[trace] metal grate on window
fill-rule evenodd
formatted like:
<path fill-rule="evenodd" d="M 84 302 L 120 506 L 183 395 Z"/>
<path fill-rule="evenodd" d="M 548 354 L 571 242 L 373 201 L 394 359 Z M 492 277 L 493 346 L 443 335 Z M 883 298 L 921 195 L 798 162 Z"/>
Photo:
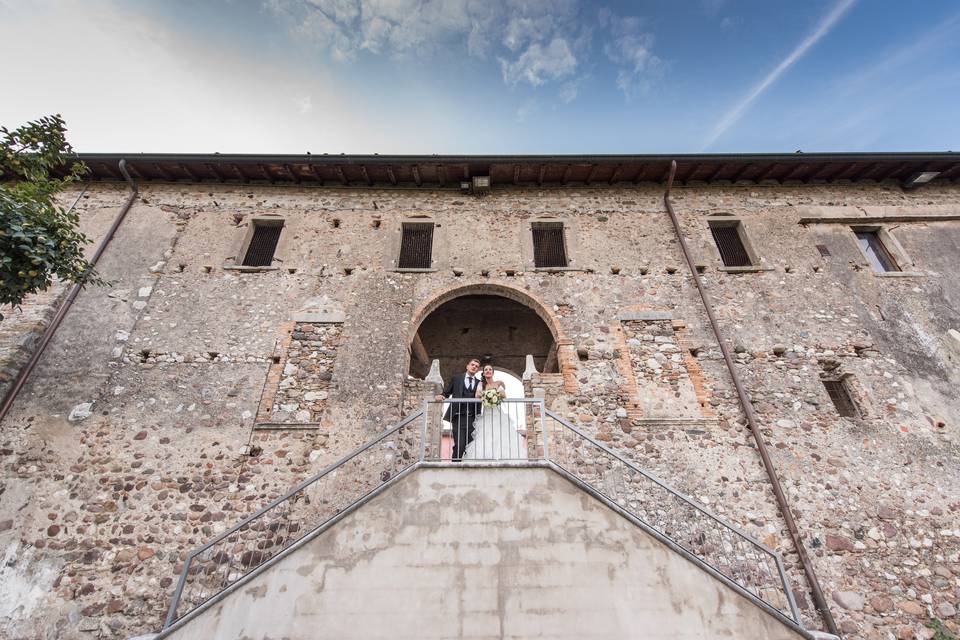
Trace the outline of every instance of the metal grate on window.
<path fill-rule="evenodd" d="M 429 269 L 432 265 L 432 245 L 434 229 L 434 223 L 404 223 L 402 229 L 402 236 L 400 254 L 398 261 L 398 269 Z"/>
<path fill-rule="evenodd" d="M 841 380 L 824 380 L 823 383 L 839 415 L 843 417 L 857 417 L 857 412 L 856 407 L 850 395 L 845 383 Z"/>
<path fill-rule="evenodd" d="M 735 225 L 711 225 L 710 229 L 720 252 L 722 260 L 725 266 L 732 267 L 739 267 L 752 266 L 752 262 L 741 239 L 739 231 L 739 224 Z"/>
<path fill-rule="evenodd" d="M 886 272 L 896 272 L 900 270 L 895 261 L 884 245 L 876 231 L 855 231 L 860 246 L 874 270 L 881 273 Z"/>
<path fill-rule="evenodd" d="M 568 266 L 564 238 L 564 230 L 563 223 L 535 223 L 532 228 L 535 266 L 539 268 L 560 268 Z"/>
<path fill-rule="evenodd" d="M 823 244 L 817 244 L 816 247 L 821 257 L 830 257 L 831 253 L 828 246 Z"/>
<path fill-rule="evenodd" d="M 263 225 L 254 223 L 253 235 L 251 239 L 242 263 L 243 266 L 270 266 L 272 262 L 282 229 L 282 225 L 276 224 Z"/>

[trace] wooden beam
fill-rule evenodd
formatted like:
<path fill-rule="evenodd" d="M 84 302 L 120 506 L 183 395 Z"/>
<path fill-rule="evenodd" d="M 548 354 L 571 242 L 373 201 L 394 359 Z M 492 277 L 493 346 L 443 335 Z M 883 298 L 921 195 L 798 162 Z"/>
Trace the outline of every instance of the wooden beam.
<path fill-rule="evenodd" d="M 561 183 L 562 185 L 566 185 L 567 184 L 568 176 L 571 166 L 570 164 L 566 164 L 563 171 L 561 179 Z"/>
<path fill-rule="evenodd" d="M 120 173 L 111 166 L 110 164 L 101 162 L 100 164 L 101 168 L 105 170 L 111 177 L 117 180 L 121 180 L 123 179 Z"/>
<path fill-rule="evenodd" d="M 292 181 L 298 184 L 302 181 L 299 175 L 290 164 L 283 164 L 283 168 L 287 174 L 288 174 Z"/>
<path fill-rule="evenodd" d="M 668 165 L 666 169 L 663 173 L 659 181 L 661 183 L 666 183 L 666 182 L 669 178 L 670 173 L 671 169 L 671 165 L 668 164 Z"/>
<path fill-rule="evenodd" d="M 615 168 L 609 180 L 608 179 L 608 184 L 613 185 L 617 180 L 622 170 L 622 165 L 618 164 Z"/>
<path fill-rule="evenodd" d="M 520 168 L 520 164 L 514 164 L 513 179 L 513 184 L 516 185 L 519 183 Z"/>
<path fill-rule="evenodd" d="M 387 165 L 386 168 L 388 178 L 392 185 L 397 185 L 397 179 L 393 169 L 392 165 Z"/>
<path fill-rule="evenodd" d="M 793 180 L 804 171 L 808 169 L 808 165 L 802 163 L 798 163 L 787 175 L 782 178 L 781 182 L 785 182 L 789 180 Z"/>
<path fill-rule="evenodd" d="M 774 163 L 754 179 L 755 183 L 759 184 L 763 181 L 769 178 L 774 172 L 781 167 L 776 163 Z"/>
<path fill-rule="evenodd" d="M 592 179 L 596 169 L 597 169 L 598 165 L 596 164 L 592 164 L 587 176 L 585 180 L 585 184 L 590 185 Z"/>
<path fill-rule="evenodd" d="M 539 167 L 537 182 L 538 186 L 542 186 L 545 172 L 546 166 L 545 164 L 540 164 Z"/>
<path fill-rule="evenodd" d="M 373 186 L 373 181 L 370 177 L 365 165 L 360 165 L 361 174 L 365 181 L 368 186 Z"/>
<path fill-rule="evenodd" d="M 313 176 L 321 187 L 324 183 L 324 180 L 318 169 L 317 164 L 310 164 L 309 167 L 311 172 Z"/>
<path fill-rule="evenodd" d="M 703 180 L 708 183 L 712 183 L 715 179 L 727 165 L 721 162 L 714 171 L 710 173 L 708 177 L 704 178 Z"/>
<path fill-rule="evenodd" d="M 730 179 L 732 184 L 736 184 L 742 177 L 744 175 L 753 167 L 753 163 L 748 162 L 743 165 Z"/>
<path fill-rule="evenodd" d="M 214 163 L 206 163 L 205 166 L 217 179 L 221 181 L 225 181 L 225 177 L 219 170 Z"/>
<path fill-rule="evenodd" d="M 835 182 L 838 180 L 845 180 L 847 177 L 849 175 L 861 167 L 859 162 L 851 162 L 846 168 L 830 176 L 828 179 L 831 182 Z"/>
<path fill-rule="evenodd" d="M 436 170 L 439 183 L 441 187 L 445 187 L 446 177 L 446 172 L 443 166 L 438 164 L 436 166 Z"/>
<path fill-rule="evenodd" d="M 898 163 L 888 170 L 881 173 L 874 178 L 877 182 L 882 182 L 892 177 L 903 170 L 909 167 L 909 163 Z M 921 171 L 925 171 L 926 167 L 918 170 Z"/>
<path fill-rule="evenodd" d="M 199 182 L 199 180 L 195 174 L 183 163 L 180 163 L 176 166 L 181 170 L 194 182 Z"/>
<path fill-rule="evenodd" d="M 233 164 L 231 167 L 237 174 L 241 180 L 245 183 L 250 183 L 250 178 L 241 170 L 241 165 L 237 164 Z"/>
<path fill-rule="evenodd" d="M 418 187 L 422 186 L 422 181 L 418 165 L 415 164 L 411 167 L 415 182 Z"/>
<path fill-rule="evenodd" d="M 643 164 L 638 164 L 637 168 L 637 172 L 632 181 L 634 185 L 639 184 L 647 174 L 647 166 Z"/>
<path fill-rule="evenodd" d="M 127 165 L 128 172 L 135 178 L 142 180 L 144 177 L 142 173 L 138 170 L 135 167 L 131 162 L 128 162 Z"/>
<path fill-rule="evenodd" d="M 335 170 L 340 181 L 342 185 L 346 186 L 348 183 L 348 181 L 343 170 L 342 166 L 338 164 L 339 165 L 335 165 Z"/>
<path fill-rule="evenodd" d="M 830 174 L 829 171 L 836 169 L 836 164 L 826 164 L 806 179 L 808 182 L 821 179 L 826 180 Z M 849 169 L 851 165 L 857 163 L 849 163 L 844 167 Z M 843 167 L 839 173 L 845 170 Z"/>
<path fill-rule="evenodd" d="M 158 163 L 152 163 L 157 172 L 161 177 L 163 179 L 167 181 L 174 181 L 170 174 Z"/>
<path fill-rule="evenodd" d="M 271 184 L 275 182 L 273 175 L 268 172 L 263 164 L 258 163 L 253 166 L 256 166 L 265 181 L 272 183 Z"/>

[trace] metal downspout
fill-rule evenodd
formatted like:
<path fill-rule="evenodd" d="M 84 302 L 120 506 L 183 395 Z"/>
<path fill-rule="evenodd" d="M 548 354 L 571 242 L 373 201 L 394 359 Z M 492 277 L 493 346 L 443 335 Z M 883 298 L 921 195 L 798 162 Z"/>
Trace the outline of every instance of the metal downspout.
<path fill-rule="evenodd" d="M 733 382 L 742 408 L 757 445 L 765 469 L 773 489 L 782 516 L 786 523 L 795 547 L 798 553 L 817 608 L 830 633 L 839 636 L 839 631 L 827 603 L 802 540 L 797 526 L 778 478 L 777 473 L 759 429 L 752 403 L 741 381 L 729 350 L 724 340 L 714 312 L 711 300 L 703 284 L 682 233 L 680 225 L 670 200 L 670 195 L 677 166 L 676 161 L 672 161 L 664 197 L 664 203 L 689 269 L 704 305 L 710 324 Z"/>
<path fill-rule="evenodd" d="M 37 347 L 26 364 L 20 371 L 14 383 L 6 394 L 0 407 L 0 424 L 3 421 L 26 382 L 45 350 L 82 288 L 82 284 L 74 284 L 53 319 L 45 330 Z M 90 261 L 91 269 L 95 266 L 111 241 L 120 225 L 123 221 L 138 194 L 138 187 L 128 173 L 125 159 L 120 159 L 119 164 L 119 169 L 130 188 L 130 193 L 108 231 L 98 246 Z"/>

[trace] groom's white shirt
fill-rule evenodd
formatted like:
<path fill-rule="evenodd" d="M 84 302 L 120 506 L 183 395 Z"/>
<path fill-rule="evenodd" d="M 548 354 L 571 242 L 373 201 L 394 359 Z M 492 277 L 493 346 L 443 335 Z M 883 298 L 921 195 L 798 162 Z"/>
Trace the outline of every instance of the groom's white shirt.
<path fill-rule="evenodd" d="M 474 389 L 473 382 L 475 379 L 469 372 L 464 375 L 464 381 L 467 389 L 472 391 Z"/>

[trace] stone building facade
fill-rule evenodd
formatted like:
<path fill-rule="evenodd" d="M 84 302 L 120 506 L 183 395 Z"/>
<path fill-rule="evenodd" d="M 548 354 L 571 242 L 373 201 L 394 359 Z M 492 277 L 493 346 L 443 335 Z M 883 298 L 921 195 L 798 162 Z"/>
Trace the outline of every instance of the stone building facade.
<path fill-rule="evenodd" d="M 403 418 L 436 389 L 423 379 L 434 359 L 446 380 L 472 352 L 519 376 L 528 353 L 537 367 L 525 386 L 557 413 L 782 553 L 807 626 L 824 628 L 665 208 L 662 183 L 582 180 L 559 185 L 535 179 L 494 183 L 488 194 L 464 193 L 457 185 L 345 180 L 321 184 L 231 181 L 221 166 L 218 179 L 140 180 L 138 197 L 98 266 L 111 285 L 83 291 L 0 427 L 0 638 L 127 638 L 159 629 L 185 553 Z M 673 204 L 748 393 L 814 567 L 844 638 L 934 638 L 933 623 L 956 635 L 960 602 L 960 372 L 960 183 L 941 179 L 912 190 L 893 180 L 797 180 L 690 180 L 673 188 Z M 55 287 L 0 322 L 0 365 L 9 384 L 63 294 Z M 82 227 L 95 240 L 102 238 L 128 193 L 124 183 L 104 179 L 62 195 L 80 211 Z M 406 224 L 432 224 L 431 264 L 424 268 L 398 268 Z M 566 266 L 537 269 L 535 228 L 562 229 Z M 257 227 L 281 226 L 269 265 L 243 266 Z M 712 228 L 733 226 L 750 266 L 726 266 Z M 869 251 L 887 251 L 897 270 L 878 271 Z"/>

